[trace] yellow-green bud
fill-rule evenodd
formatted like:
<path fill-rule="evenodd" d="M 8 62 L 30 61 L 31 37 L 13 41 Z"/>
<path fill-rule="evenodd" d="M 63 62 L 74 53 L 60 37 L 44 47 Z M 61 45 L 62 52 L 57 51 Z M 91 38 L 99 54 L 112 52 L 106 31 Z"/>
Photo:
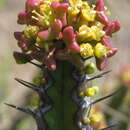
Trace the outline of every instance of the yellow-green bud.
<path fill-rule="evenodd" d="M 86 74 L 93 74 L 94 73 L 96 69 L 96 65 L 94 63 L 91 63 L 87 64 L 87 65 L 85 70 Z"/>
<path fill-rule="evenodd" d="M 83 91 L 82 90 L 79 94 L 80 97 L 84 97 L 85 96 Z"/>
<path fill-rule="evenodd" d="M 44 78 L 39 76 L 40 77 L 37 77 L 33 78 L 33 83 L 37 84 L 38 85 L 43 84 L 41 83 L 45 83 L 45 79 Z"/>
<path fill-rule="evenodd" d="M 30 25 L 26 27 L 23 32 L 24 32 L 24 36 L 29 39 L 35 39 L 37 36 L 38 30 L 39 32 L 39 27 L 37 26 L 32 26 Z"/>
<path fill-rule="evenodd" d="M 99 88 L 96 86 L 92 86 L 94 87 L 88 88 L 84 91 L 84 95 L 87 96 L 91 96 L 89 97 L 94 96 L 99 92 Z"/>
<path fill-rule="evenodd" d="M 80 45 L 80 55 L 85 58 L 88 57 L 93 56 L 94 55 L 94 51 L 92 45 L 88 43 L 84 43 Z"/>
<path fill-rule="evenodd" d="M 37 96 L 33 97 L 31 98 L 33 98 L 30 103 L 32 106 L 36 106 L 39 105 L 40 101 L 40 98 Z"/>

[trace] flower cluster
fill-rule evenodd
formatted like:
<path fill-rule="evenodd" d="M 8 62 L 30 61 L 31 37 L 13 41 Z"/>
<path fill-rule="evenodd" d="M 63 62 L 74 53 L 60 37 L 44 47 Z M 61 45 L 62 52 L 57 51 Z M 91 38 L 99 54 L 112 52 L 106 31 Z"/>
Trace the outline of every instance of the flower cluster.
<path fill-rule="evenodd" d="M 18 23 L 26 26 L 24 30 L 20 32 L 15 32 L 14 35 L 18 42 L 18 46 L 21 48 L 22 52 L 14 52 L 14 56 L 16 60 L 16 62 L 20 64 L 29 62 L 32 60 L 36 60 L 45 65 L 48 69 L 52 70 L 56 70 L 56 60 L 66 60 L 70 61 L 74 55 L 75 56 L 80 59 L 84 59 L 90 57 L 95 57 L 98 70 L 103 70 L 106 64 L 107 58 L 113 56 L 117 52 L 117 48 L 113 47 L 110 43 L 110 38 L 113 33 L 117 32 L 120 28 L 120 23 L 117 21 L 109 21 L 107 16 L 105 13 L 104 0 L 96 0 L 95 5 L 90 5 L 89 1 L 77 0 L 46 0 L 26 0 L 26 6 L 25 11 L 18 14 Z M 70 63 L 76 64 L 74 61 Z"/>

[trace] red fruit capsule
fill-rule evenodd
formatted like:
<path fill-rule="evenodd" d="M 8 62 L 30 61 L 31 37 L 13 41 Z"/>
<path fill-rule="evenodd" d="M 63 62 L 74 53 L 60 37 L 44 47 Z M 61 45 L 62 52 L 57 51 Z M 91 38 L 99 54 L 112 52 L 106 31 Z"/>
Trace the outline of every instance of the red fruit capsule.
<path fill-rule="evenodd" d="M 63 37 L 67 44 L 68 42 L 69 44 L 73 42 L 75 38 L 75 36 L 74 31 L 72 26 L 70 26 L 66 27 L 63 31 Z"/>
<path fill-rule="evenodd" d="M 56 12 L 60 14 L 63 13 L 67 12 L 69 5 L 68 3 L 61 3 L 54 1 L 56 2 L 52 2 L 51 6 Z"/>
<path fill-rule="evenodd" d="M 96 62 L 97 68 L 101 71 L 102 70 L 106 67 L 107 63 L 107 58 L 104 58 L 100 59 L 96 58 Z"/>
<path fill-rule="evenodd" d="M 109 23 L 108 17 L 104 14 L 105 13 L 101 11 L 97 11 L 97 20 L 103 24 L 106 25 L 110 24 Z"/>
<path fill-rule="evenodd" d="M 29 51 L 29 48 L 31 44 L 31 42 L 26 40 L 27 41 L 18 41 L 18 45 L 21 49 L 24 53 L 25 52 Z"/>
<path fill-rule="evenodd" d="M 107 57 L 111 57 L 117 53 L 118 49 L 116 48 L 112 48 L 111 51 L 111 53 L 109 53 L 108 52 Z"/>
<path fill-rule="evenodd" d="M 57 21 L 56 19 L 54 23 L 51 27 L 51 31 L 52 35 L 56 36 L 57 37 L 58 37 L 62 29 L 62 25 L 63 26 L 61 21 L 57 19 Z"/>
<path fill-rule="evenodd" d="M 50 36 L 50 32 L 47 28 L 47 30 L 42 31 L 38 33 L 39 38 L 44 41 L 45 41 L 49 40 Z"/>
<path fill-rule="evenodd" d="M 104 11 L 105 10 L 104 5 L 104 0 L 96 0 L 96 10 L 99 11 Z"/>
<path fill-rule="evenodd" d="M 107 54 L 107 57 L 111 57 L 111 56 L 115 55 L 118 49 L 113 47 L 110 43 L 110 37 L 108 36 L 104 36 L 104 38 L 102 40 L 102 44 L 106 46 L 111 52 Z"/>
<path fill-rule="evenodd" d="M 112 34 L 113 33 L 114 33 L 120 30 L 121 26 L 120 22 L 118 21 L 113 21 L 115 22 L 110 22 L 104 29 L 104 30 L 106 33 L 106 35 L 111 36 Z"/>
<path fill-rule="evenodd" d="M 114 24 L 114 32 L 116 32 L 120 30 L 121 26 L 121 25 L 119 21 L 115 21 Z"/>
<path fill-rule="evenodd" d="M 14 36 L 16 40 L 20 41 L 23 40 L 23 32 L 14 32 Z"/>
<path fill-rule="evenodd" d="M 41 2 L 41 0 L 27 0 L 26 3 L 26 10 L 27 12 L 31 11 L 36 8 L 38 7 L 36 6 L 39 6 Z"/>
<path fill-rule="evenodd" d="M 26 24 L 26 17 L 27 13 L 25 12 L 20 12 L 18 15 L 18 21 L 17 19 L 18 24 Z"/>
<path fill-rule="evenodd" d="M 33 18 L 32 20 L 32 13 L 30 12 L 20 12 L 18 15 L 18 21 L 17 19 L 18 24 L 32 24 L 37 22 L 34 22 Z"/>
<path fill-rule="evenodd" d="M 47 58 L 45 62 L 45 63 L 49 70 L 55 71 L 56 69 L 56 62 L 53 56 L 50 56 L 52 57 Z"/>
<path fill-rule="evenodd" d="M 75 36 L 76 36 L 74 32 L 73 27 L 69 26 L 67 27 L 63 30 L 63 37 L 65 41 L 68 48 L 69 49 L 73 52 L 75 53 L 79 53 L 80 52 L 80 48 L 77 42 L 76 41 Z"/>
<path fill-rule="evenodd" d="M 69 45 L 69 49 L 73 52 L 75 53 L 79 53 L 80 52 L 80 48 L 77 42 L 75 41 L 73 42 Z"/>
<path fill-rule="evenodd" d="M 113 48 L 111 44 L 110 43 L 110 37 L 108 36 L 104 36 L 102 40 L 102 44 L 108 48 L 108 49 L 112 49 Z"/>

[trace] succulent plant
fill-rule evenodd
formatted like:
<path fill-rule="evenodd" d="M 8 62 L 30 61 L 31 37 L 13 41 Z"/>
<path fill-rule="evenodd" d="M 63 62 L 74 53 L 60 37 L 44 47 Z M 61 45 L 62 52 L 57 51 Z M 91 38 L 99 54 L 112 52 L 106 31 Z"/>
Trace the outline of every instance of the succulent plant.
<path fill-rule="evenodd" d="M 113 33 L 117 32 L 120 28 L 120 21 L 109 21 L 104 4 L 104 0 L 95 0 L 94 4 L 91 4 L 92 0 L 26 0 L 25 11 L 18 13 L 18 24 L 26 25 L 24 30 L 19 32 L 15 32 L 14 35 L 17 41 L 18 45 L 21 49 L 21 52 L 14 52 L 14 57 L 17 63 L 20 64 L 30 63 L 40 68 L 43 74 L 42 78 L 38 79 L 38 84 L 35 84 L 16 78 L 17 81 L 27 87 L 32 89 L 37 92 L 40 98 L 40 102 L 37 109 L 33 110 L 17 107 L 10 104 L 6 104 L 21 111 L 33 116 L 37 124 L 38 130 L 94 130 L 93 125 L 97 124 L 101 122 L 99 116 L 92 112 L 91 110 L 94 104 L 109 97 L 113 96 L 116 92 L 101 98 L 97 99 L 94 98 L 99 91 L 98 86 L 94 86 L 89 83 L 93 80 L 102 77 L 110 71 L 103 71 L 107 63 L 107 59 L 112 56 L 117 52 L 117 48 L 113 47 L 110 42 L 110 37 L 111 39 Z M 102 128 L 102 130 L 108 129 L 115 126 L 111 125 L 106 128 Z M 100 71 L 104 72 L 97 72 L 97 68 Z"/>

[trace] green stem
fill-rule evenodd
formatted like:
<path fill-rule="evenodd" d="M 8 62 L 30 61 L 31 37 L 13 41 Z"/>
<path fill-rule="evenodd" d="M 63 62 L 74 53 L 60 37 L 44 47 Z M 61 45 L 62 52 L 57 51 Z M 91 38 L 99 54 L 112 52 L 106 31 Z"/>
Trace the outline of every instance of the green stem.
<path fill-rule="evenodd" d="M 74 120 L 76 114 L 77 108 L 76 104 L 75 104 L 71 98 L 72 89 L 74 88 L 76 84 L 72 77 L 72 73 L 73 67 L 71 63 L 61 61 L 63 62 L 58 61 L 57 64 L 57 70 L 53 72 L 52 71 L 50 72 L 53 79 L 53 86 L 48 90 L 48 94 L 51 99 L 53 103 L 52 106 L 53 104 L 52 110 L 48 112 L 45 116 L 45 118 L 47 121 L 51 130 L 77 130 L 76 123 Z"/>

